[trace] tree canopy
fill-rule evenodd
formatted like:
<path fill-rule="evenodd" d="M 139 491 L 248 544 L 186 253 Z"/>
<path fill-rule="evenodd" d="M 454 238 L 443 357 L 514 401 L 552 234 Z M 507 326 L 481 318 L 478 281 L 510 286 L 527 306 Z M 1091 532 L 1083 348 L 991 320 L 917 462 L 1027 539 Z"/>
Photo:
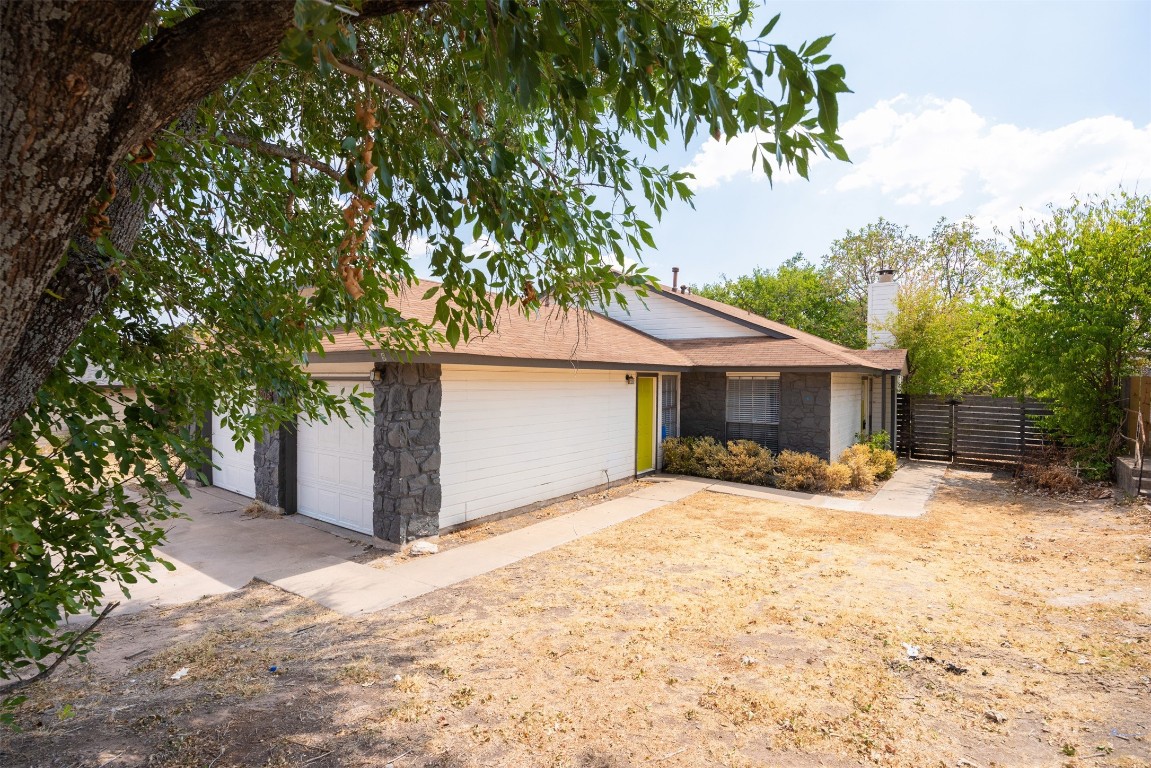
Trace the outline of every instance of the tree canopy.
<path fill-rule="evenodd" d="M 730 304 L 852 348 L 862 347 L 866 340 L 866 327 L 859 322 L 857 304 L 847 299 L 845 281 L 825 267 L 821 268 L 808 262 L 800 253 L 773 269 L 756 268 L 748 275 L 694 288 L 701 295 Z"/>
<path fill-rule="evenodd" d="M 1110 460 L 1122 447 L 1119 439 L 1122 420 L 1121 389 L 1123 377 L 1133 375 L 1151 362 L 1151 196 L 1119 192 L 1108 197 L 1079 200 L 1052 210 L 1050 219 L 1012 230 L 1013 248 L 1003 266 L 1011 288 L 995 301 L 994 350 L 1004 392 L 1029 395 L 1049 402 L 1053 411 L 1052 426 L 1081 451 L 1081 455 L 1103 476 L 1110 472 Z"/>
<path fill-rule="evenodd" d="M 753 159 L 766 173 L 787 165 L 804 175 L 813 152 L 846 159 L 836 132 L 845 71 L 826 54 L 830 36 L 790 47 L 770 38 L 778 17 L 756 30 L 747 0 L 727 14 L 700 3 L 653 0 L 638 2 L 360 0 L 339 5 L 313 0 L 246 3 L 175 1 L 154 4 L 6 3 L 0 10 L 3 194 L 0 234 L 0 678 L 63 651 L 73 637 L 54 633 L 61 616 L 92 611 L 112 585 L 130 584 L 148 569 L 186 466 L 201 466 L 208 446 L 186 427 L 214 406 L 245 441 L 295 417 L 344 417 L 359 407 L 329 394 L 301 370 L 335 328 L 350 328 L 368 344 L 403 352 L 439 339 L 455 344 L 505 311 L 532 312 L 544 299 L 565 307 L 623 301 L 623 285 L 644 289 L 649 277 L 627 259 L 654 245 L 640 201 L 657 214 L 691 197 L 683 173 L 645 163 L 622 148 L 637 140 L 652 147 L 705 132 L 720 139 L 755 129 L 766 136 Z M 436 322 L 427 326 L 398 316 L 393 301 L 414 279 L 408 248 L 424 241 L 438 288 Z"/>

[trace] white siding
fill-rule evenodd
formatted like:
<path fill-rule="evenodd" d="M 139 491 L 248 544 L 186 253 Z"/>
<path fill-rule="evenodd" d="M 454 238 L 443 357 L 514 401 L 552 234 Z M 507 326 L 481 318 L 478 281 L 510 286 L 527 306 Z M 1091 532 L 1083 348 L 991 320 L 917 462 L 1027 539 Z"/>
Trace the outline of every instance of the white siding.
<path fill-rule="evenodd" d="M 601 311 L 609 317 L 657 338 L 669 339 L 741 337 L 764 336 L 762 332 L 751 329 L 696 308 L 657 294 L 650 294 L 641 300 L 632 289 L 621 289 L 627 298 L 628 306 L 626 310 L 615 304 Z"/>
<path fill-rule="evenodd" d="M 830 460 L 835 461 L 845 449 L 852 445 L 860 428 L 861 398 L 861 378 L 860 374 L 840 373 L 831 373 L 830 423 Z"/>
<path fill-rule="evenodd" d="M 896 299 L 899 285 L 895 282 L 872 283 L 868 288 L 868 349 L 875 349 L 893 348 L 895 343 L 894 336 L 887 330 L 878 330 L 877 326 L 887 322 L 896 310 Z"/>
<path fill-rule="evenodd" d="M 214 453 L 213 462 L 212 485 L 250 497 L 255 497 L 254 462 L 254 443 L 249 440 L 239 451 L 235 448 L 233 431 L 221 421 L 219 414 L 212 412 L 212 442 Z"/>
<path fill-rule="evenodd" d="M 624 371 L 589 371 L 444 365 L 442 374 L 443 394 L 441 429 L 441 485 L 444 490 L 439 524 L 444 528 L 635 475 L 635 385 L 626 383 Z"/>

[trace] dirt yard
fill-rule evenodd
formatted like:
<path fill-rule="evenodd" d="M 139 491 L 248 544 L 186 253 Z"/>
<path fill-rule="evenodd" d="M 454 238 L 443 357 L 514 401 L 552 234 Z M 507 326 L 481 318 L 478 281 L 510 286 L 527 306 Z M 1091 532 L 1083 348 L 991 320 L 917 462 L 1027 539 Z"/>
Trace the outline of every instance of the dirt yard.
<path fill-rule="evenodd" d="M 1151 518 L 1144 506 L 1016 496 L 1006 480 L 953 471 L 924 519 L 898 520 L 704 493 L 526 561 L 367 619 L 342 618 L 264 584 L 179 607 L 112 620 L 96 654 L 33 691 L 21 714 L 23 733 L 0 735 L 0 764 L 14 766 L 300 766 L 441 766 L 882 766 L 985 768 L 992 766 L 1143 766 L 1151 764 Z"/>

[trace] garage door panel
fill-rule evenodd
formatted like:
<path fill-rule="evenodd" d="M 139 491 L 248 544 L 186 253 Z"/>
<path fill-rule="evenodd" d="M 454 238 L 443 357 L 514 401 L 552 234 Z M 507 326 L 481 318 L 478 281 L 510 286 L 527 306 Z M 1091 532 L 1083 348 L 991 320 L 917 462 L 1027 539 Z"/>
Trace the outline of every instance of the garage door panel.
<path fill-rule="evenodd" d="M 303 514 L 363 533 L 372 533 L 372 514 L 374 483 L 372 468 L 373 425 L 354 417 L 348 422 L 334 420 L 328 423 L 302 421 L 297 428 L 297 490 L 298 511 Z M 332 382 L 328 386 L 346 391 L 352 386 Z"/>

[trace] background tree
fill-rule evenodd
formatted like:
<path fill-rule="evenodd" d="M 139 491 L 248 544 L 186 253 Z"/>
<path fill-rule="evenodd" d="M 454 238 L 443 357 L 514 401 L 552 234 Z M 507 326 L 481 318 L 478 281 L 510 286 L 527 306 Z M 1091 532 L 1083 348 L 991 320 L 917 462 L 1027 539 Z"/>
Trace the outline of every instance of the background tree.
<path fill-rule="evenodd" d="M 1121 191 L 1106 198 L 1092 198 L 1053 210 L 1051 219 L 1012 230 L 1014 248 L 1003 268 L 1015 289 L 998 300 L 994 339 L 1005 392 L 1033 396 L 1050 403 L 1053 411 L 1052 423 L 1081 451 L 1081 458 L 1100 474 L 1106 475 L 1120 444 L 1122 378 L 1134 373 L 1151 359 L 1151 198 Z"/>
<path fill-rule="evenodd" d="M 695 293 L 737 306 L 754 313 L 849 347 L 862 347 L 866 340 L 866 325 L 860 322 L 853 303 L 846 300 L 844 283 L 828 270 L 817 267 L 797 254 L 774 270 L 757 268 L 749 275 L 697 287 Z"/>
<path fill-rule="evenodd" d="M 908 374 L 903 383 L 902 391 L 916 395 L 958 396 L 965 394 L 990 394 L 995 390 L 996 384 L 992 354 L 987 338 L 993 319 L 986 304 L 977 300 L 949 297 L 942 286 L 921 284 L 901 287 L 896 300 L 896 313 L 882 327 L 894 336 L 894 347 L 908 350 Z"/>
<path fill-rule="evenodd" d="M 359 401 L 342 402 L 300 371 L 336 327 L 347 327 L 369 344 L 404 353 L 439 338 L 453 344 L 506 311 L 532 312 L 544 297 L 565 308 L 621 300 L 620 284 L 643 288 L 649 278 L 624 260 L 652 243 L 649 225 L 635 215 L 640 197 L 659 215 L 674 201 L 690 197 L 683 175 L 643 163 L 620 148 L 635 140 L 654 146 L 704 130 L 718 138 L 756 129 L 768 136 L 756 160 L 765 170 L 780 162 L 804 172 L 813 151 L 845 157 L 835 130 L 844 69 L 828 60 L 829 36 L 793 49 L 767 40 L 776 21 L 755 32 L 747 2 L 721 18 L 682 2 L 601 3 L 374 0 L 336 4 L 304 1 L 123 3 L 14 2 L 0 5 L 0 180 L 0 678 L 65 649 L 74 637 L 54 634 L 61 616 L 92 611 L 110 586 L 130 584 L 148 567 L 186 466 L 200 466 L 208 446 L 184 429 L 212 406 L 246 441 L 291 419 L 351 416 Z M 415 240 L 426 242 L 433 273 L 442 281 L 432 326 L 405 321 L 391 304 L 415 279 L 407 248 Z M 97 382 L 114 383 L 111 401 Z"/>

